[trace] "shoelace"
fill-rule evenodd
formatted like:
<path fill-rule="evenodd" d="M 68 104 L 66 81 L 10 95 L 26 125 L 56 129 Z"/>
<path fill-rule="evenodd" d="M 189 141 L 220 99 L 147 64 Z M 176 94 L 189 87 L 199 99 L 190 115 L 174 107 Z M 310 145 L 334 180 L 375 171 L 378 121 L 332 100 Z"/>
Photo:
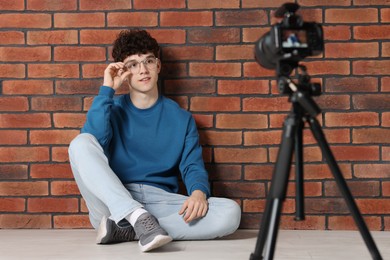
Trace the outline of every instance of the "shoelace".
<path fill-rule="evenodd" d="M 117 226 L 116 226 L 113 233 L 113 236 L 112 236 L 115 241 L 127 241 L 131 240 L 133 235 L 133 231 L 131 227 L 125 228 L 121 228 Z"/>
<path fill-rule="evenodd" d="M 148 216 L 142 219 L 140 219 L 140 222 L 142 225 L 146 230 L 146 231 L 150 231 L 156 227 L 156 223 L 152 217 L 150 216 Z"/>

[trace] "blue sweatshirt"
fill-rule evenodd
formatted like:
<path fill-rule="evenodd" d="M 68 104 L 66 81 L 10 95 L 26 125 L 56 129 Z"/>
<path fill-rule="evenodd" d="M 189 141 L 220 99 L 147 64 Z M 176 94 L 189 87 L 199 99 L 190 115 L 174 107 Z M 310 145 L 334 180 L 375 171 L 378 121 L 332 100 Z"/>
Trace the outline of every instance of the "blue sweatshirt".
<path fill-rule="evenodd" d="M 124 184 L 137 183 L 151 185 L 165 190 L 169 192 L 178 192 L 179 187 L 178 178 L 180 173 L 189 195 L 195 190 L 202 190 L 208 198 L 210 194 L 210 188 L 208 180 L 208 174 L 205 169 L 202 157 L 202 150 L 199 144 L 199 138 L 195 122 L 190 113 L 182 109 L 173 101 L 160 95 L 157 102 L 151 107 L 147 109 L 139 109 L 133 105 L 129 95 L 123 95 L 114 98 L 115 91 L 111 88 L 102 85 L 87 114 L 87 119 L 81 133 L 90 133 L 96 137 L 108 158 L 110 166 Z"/>

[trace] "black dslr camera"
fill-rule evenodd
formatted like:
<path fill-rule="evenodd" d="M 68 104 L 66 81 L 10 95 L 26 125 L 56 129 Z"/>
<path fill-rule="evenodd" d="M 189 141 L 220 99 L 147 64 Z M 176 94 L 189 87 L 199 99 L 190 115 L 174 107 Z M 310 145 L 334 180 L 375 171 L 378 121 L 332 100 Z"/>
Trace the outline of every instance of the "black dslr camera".
<path fill-rule="evenodd" d="M 299 9 L 300 5 L 293 3 L 286 3 L 276 10 L 275 17 L 284 18 L 280 23 L 273 25 L 270 31 L 264 35 L 256 42 L 255 49 L 255 56 L 258 63 L 262 66 L 269 69 L 277 69 L 277 74 L 283 76 L 287 76 L 298 66 L 298 62 L 302 60 L 306 57 L 321 54 L 324 48 L 322 25 L 312 22 L 304 22 L 300 16 L 294 13 Z"/>

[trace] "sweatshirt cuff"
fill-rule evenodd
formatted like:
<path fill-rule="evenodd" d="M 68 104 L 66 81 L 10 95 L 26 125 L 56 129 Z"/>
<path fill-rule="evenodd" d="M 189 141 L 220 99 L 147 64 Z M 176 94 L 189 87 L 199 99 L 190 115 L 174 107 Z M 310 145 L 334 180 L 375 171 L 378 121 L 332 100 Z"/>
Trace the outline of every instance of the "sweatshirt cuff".
<path fill-rule="evenodd" d="M 113 98 L 114 94 L 115 94 L 115 90 L 112 88 L 105 86 L 101 86 L 99 91 L 99 95 L 102 95 L 107 96 L 111 98 Z"/>
<path fill-rule="evenodd" d="M 191 187 L 190 195 L 191 195 L 193 191 L 198 190 L 200 190 L 205 193 L 206 197 L 209 198 L 210 196 L 210 192 L 209 188 L 204 186 L 205 185 L 200 184 L 196 184 Z"/>

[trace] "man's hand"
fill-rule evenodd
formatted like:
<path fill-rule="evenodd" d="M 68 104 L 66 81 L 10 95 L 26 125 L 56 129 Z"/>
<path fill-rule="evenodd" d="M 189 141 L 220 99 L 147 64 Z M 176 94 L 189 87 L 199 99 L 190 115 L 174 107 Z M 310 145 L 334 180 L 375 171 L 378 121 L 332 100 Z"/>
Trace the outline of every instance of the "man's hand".
<path fill-rule="evenodd" d="M 116 90 L 122 85 L 123 81 L 127 79 L 130 74 L 131 74 L 130 71 L 126 71 L 123 62 L 117 62 L 115 63 L 110 63 L 107 67 L 104 72 L 104 80 L 103 85 L 106 86 L 110 87 Z"/>
<path fill-rule="evenodd" d="M 194 190 L 191 195 L 184 203 L 180 211 L 179 212 L 180 215 L 183 215 L 183 218 L 186 223 L 189 223 L 194 220 L 205 216 L 208 210 L 208 203 L 206 197 L 206 196 L 203 192 L 199 190 Z"/>

